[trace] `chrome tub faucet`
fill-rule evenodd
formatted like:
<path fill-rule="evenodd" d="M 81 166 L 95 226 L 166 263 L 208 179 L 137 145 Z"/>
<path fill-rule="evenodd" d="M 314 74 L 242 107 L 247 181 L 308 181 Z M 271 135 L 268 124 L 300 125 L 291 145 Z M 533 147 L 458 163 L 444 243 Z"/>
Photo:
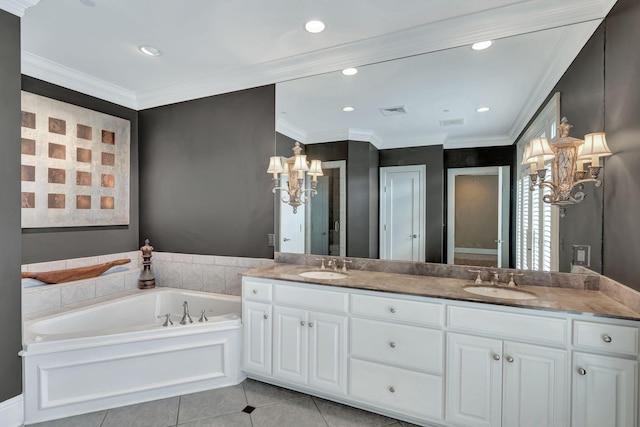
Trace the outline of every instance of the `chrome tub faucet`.
<path fill-rule="evenodd" d="M 183 316 L 180 322 L 183 325 L 193 323 L 193 321 L 189 313 L 189 310 L 187 301 L 183 301 Z"/>

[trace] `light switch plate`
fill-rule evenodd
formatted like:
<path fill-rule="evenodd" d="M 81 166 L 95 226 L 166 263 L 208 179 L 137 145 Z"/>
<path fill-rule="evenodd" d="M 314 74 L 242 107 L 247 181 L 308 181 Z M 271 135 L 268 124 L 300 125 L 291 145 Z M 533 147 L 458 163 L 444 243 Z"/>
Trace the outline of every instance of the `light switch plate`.
<path fill-rule="evenodd" d="M 590 267 L 590 245 L 572 245 L 573 251 L 572 264 L 581 266 Z"/>

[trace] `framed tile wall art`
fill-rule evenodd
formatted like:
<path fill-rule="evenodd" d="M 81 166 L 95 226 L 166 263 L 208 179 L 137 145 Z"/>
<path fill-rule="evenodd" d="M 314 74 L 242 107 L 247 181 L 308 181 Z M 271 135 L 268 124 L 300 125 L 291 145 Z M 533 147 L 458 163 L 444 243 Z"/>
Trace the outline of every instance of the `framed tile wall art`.
<path fill-rule="evenodd" d="M 21 185 L 22 228 L 125 225 L 129 224 L 130 136 L 130 121 L 23 91 L 22 95 L 21 152 Z"/>

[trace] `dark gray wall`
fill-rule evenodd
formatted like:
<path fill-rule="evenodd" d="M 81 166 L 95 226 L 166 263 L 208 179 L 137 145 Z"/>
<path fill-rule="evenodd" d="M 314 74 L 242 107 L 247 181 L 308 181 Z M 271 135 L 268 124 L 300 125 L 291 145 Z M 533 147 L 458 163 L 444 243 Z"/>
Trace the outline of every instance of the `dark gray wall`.
<path fill-rule="evenodd" d="M 22 263 L 29 263 L 90 256 L 135 250 L 139 248 L 138 195 L 138 112 L 112 103 L 23 75 L 22 80 L 22 90 L 125 119 L 131 121 L 130 160 L 130 222 L 129 226 L 26 229 L 22 230 Z M 19 121 L 17 124 L 19 132 Z"/>
<path fill-rule="evenodd" d="M 413 165 L 426 165 L 426 239 L 426 262 L 444 262 L 443 255 L 443 227 L 444 197 L 444 151 L 441 145 L 430 146 L 379 150 L 379 167 Z"/>
<path fill-rule="evenodd" d="M 640 234 L 639 230 L 640 206 L 640 124 L 640 50 L 637 45 L 640 38 L 640 3 L 636 0 L 619 0 L 606 20 L 604 108 L 605 126 L 609 146 L 614 155 L 605 159 L 604 180 L 604 221 L 603 274 L 640 290 L 640 277 L 638 265 L 640 258 Z"/>
<path fill-rule="evenodd" d="M 368 142 L 350 141 L 339 141 L 330 143 L 310 144 L 305 146 L 305 153 L 311 158 L 326 161 L 347 160 L 347 257 L 378 258 L 378 150 Z"/>
<path fill-rule="evenodd" d="M 0 159 L 0 240 L 0 285 L 1 292 L 0 303 L 0 379 L 0 402 L 21 394 L 22 390 L 22 374 L 21 363 L 18 353 L 21 349 L 21 289 L 20 282 L 21 242 L 20 227 L 21 223 L 20 194 L 20 128 L 21 119 L 20 110 L 21 101 L 20 96 L 21 83 L 20 78 L 20 19 L 0 9 L 0 144 L 2 148 Z"/>
<path fill-rule="evenodd" d="M 272 181 L 266 173 L 269 157 L 273 155 L 275 144 L 275 85 L 261 87 L 140 111 L 140 209 L 141 239 L 149 238 L 157 251 L 234 256 L 273 258 L 273 248 L 268 246 L 267 234 L 274 232 L 274 196 L 271 191 Z"/>

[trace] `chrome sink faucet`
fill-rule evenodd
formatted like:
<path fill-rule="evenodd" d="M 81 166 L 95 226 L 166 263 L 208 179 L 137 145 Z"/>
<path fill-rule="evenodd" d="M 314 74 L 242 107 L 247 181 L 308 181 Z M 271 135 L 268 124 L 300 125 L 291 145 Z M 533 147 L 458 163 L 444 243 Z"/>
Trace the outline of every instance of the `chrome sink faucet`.
<path fill-rule="evenodd" d="M 328 267 L 333 269 L 333 271 L 338 271 L 338 264 L 339 260 L 337 259 L 332 259 L 328 261 L 327 265 Z"/>
<path fill-rule="evenodd" d="M 189 313 L 189 310 L 187 301 L 183 301 L 183 316 L 180 322 L 183 325 L 193 323 L 193 321 Z"/>

